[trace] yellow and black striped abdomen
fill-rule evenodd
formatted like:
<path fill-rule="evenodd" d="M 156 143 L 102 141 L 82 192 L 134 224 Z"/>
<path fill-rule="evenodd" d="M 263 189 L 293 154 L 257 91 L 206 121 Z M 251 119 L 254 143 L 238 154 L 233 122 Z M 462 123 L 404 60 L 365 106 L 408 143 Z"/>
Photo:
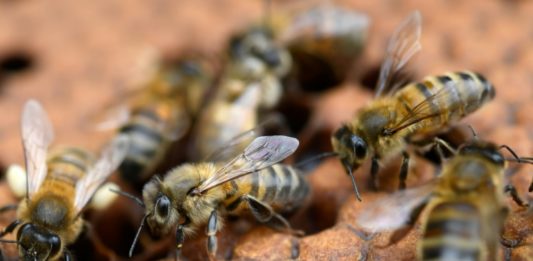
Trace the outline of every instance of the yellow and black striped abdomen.
<path fill-rule="evenodd" d="M 290 212 L 294 210 L 303 204 L 310 194 L 310 188 L 304 176 L 296 169 L 284 164 L 277 164 L 262 170 L 232 181 L 232 188 L 224 202 L 226 209 L 231 213 L 236 214 L 247 208 L 245 202 L 242 201 L 241 196 L 246 194 L 251 196 L 266 204 L 270 205 L 275 211 L 283 213 Z"/>
<path fill-rule="evenodd" d="M 58 183 L 62 183 L 67 186 L 75 188 L 76 184 L 87 172 L 89 168 L 95 162 L 93 157 L 90 153 L 78 148 L 71 147 L 62 149 L 51 154 L 47 161 L 48 169 L 48 173 L 43 184 L 44 187 L 50 182 L 57 184 Z"/>
<path fill-rule="evenodd" d="M 441 129 L 445 126 L 457 121 L 478 109 L 487 102 L 493 99 L 495 95 L 495 90 L 492 84 L 485 79 L 482 75 L 467 71 L 450 73 L 439 76 L 427 77 L 421 82 L 408 85 L 398 92 L 396 96 L 400 103 L 404 105 L 406 109 L 406 114 L 413 110 L 420 110 L 415 113 L 426 119 L 419 121 L 422 128 L 429 132 Z M 423 106 L 420 106 L 416 109 L 421 103 L 427 103 Z"/>
<path fill-rule="evenodd" d="M 128 151 L 124 160 L 119 167 L 119 172 L 124 179 L 135 184 L 143 181 L 148 177 L 145 177 L 159 162 L 165 151 L 167 142 L 164 137 L 160 126 L 164 124 L 164 120 L 159 116 L 157 112 L 148 108 L 140 108 L 132 112 L 131 120 L 119 130 L 120 133 L 129 135 L 130 139 L 130 143 Z"/>
<path fill-rule="evenodd" d="M 435 206 L 429 214 L 422 239 L 419 246 L 420 260 L 482 260 L 484 253 L 484 243 L 482 237 L 481 217 L 477 208 L 472 204 L 465 202 L 444 202 Z"/>

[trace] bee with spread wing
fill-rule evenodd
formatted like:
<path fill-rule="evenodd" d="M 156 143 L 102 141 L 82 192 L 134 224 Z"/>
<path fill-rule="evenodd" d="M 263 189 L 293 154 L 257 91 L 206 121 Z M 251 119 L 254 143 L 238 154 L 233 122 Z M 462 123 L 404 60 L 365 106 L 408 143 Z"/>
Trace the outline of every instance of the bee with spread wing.
<path fill-rule="evenodd" d="M 495 90 L 492 84 L 479 74 L 467 71 L 451 73 L 433 77 L 428 77 L 417 83 L 406 84 L 398 79 L 402 70 L 413 55 L 420 50 L 421 18 L 419 11 L 415 11 L 400 24 L 390 39 L 387 49 L 387 53 L 382 65 L 376 88 L 376 96 L 374 100 L 359 111 L 352 121 L 339 128 L 331 137 L 332 146 L 344 167 L 351 178 L 357 199 L 361 200 L 352 172 L 370 157 L 372 161 L 371 171 L 372 185 L 377 188 L 376 178 L 379 168 L 379 164 L 385 162 L 403 153 L 403 161 L 400 173 L 400 189 L 404 189 L 408 171 L 409 156 L 406 151 L 407 146 L 421 140 L 433 139 L 437 134 L 444 131 L 458 121 L 481 107 L 486 103 L 494 98 Z"/>
<path fill-rule="evenodd" d="M 52 142 L 54 137 L 52 126 L 46 113 L 37 101 L 31 100 L 24 105 L 21 126 L 27 176 L 27 195 L 18 206 L 17 219 L 13 222 L 0 233 L 0 237 L 17 230 L 17 237 L 15 242 L 18 246 L 20 258 L 24 260 L 73 260 L 66 247 L 77 239 L 82 230 L 83 220 L 79 215 L 99 187 L 118 166 L 124 158 L 129 144 L 129 137 L 122 135 L 118 136 L 108 145 L 103 150 L 99 159 L 95 160 L 91 154 L 79 148 L 65 148 L 48 154 L 48 148 Z"/>
<path fill-rule="evenodd" d="M 206 162 L 194 164 L 184 164 L 170 171 L 163 179 L 155 178 L 145 185 L 143 192 L 143 199 L 146 212 L 129 254 L 132 255 L 136 240 L 145 221 L 153 234 L 168 234 L 172 229 L 176 229 L 177 249 L 181 249 L 185 236 L 189 235 L 202 225 L 207 225 L 207 234 L 208 238 L 207 247 L 210 256 L 215 256 L 217 248 L 216 233 L 221 227 L 221 214 L 236 215 L 241 216 L 248 212 L 259 221 L 279 230 L 294 232 L 286 219 L 278 213 L 292 211 L 302 205 L 309 196 L 310 188 L 304 177 L 295 169 L 289 166 L 277 163 L 289 156 L 296 150 L 298 143 L 296 139 L 284 136 L 263 136 L 255 138 L 237 157 L 223 163 L 216 163 Z"/>

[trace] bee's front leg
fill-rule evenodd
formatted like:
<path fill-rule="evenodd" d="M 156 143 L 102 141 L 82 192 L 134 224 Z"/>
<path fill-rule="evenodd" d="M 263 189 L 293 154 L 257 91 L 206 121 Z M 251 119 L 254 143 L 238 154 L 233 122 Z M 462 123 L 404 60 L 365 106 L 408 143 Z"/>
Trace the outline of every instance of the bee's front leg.
<path fill-rule="evenodd" d="M 15 220 L 5 228 L 4 229 L 3 231 L 0 231 L 0 238 L 1 238 L 7 234 L 8 234 L 14 231 L 15 228 L 22 223 L 22 221 L 17 219 L 18 220 Z"/>
<path fill-rule="evenodd" d="M 206 234 L 208 238 L 207 239 L 207 248 L 210 260 L 215 260 L 217 248 L 217 240 L 216 235 L 218 222 L 217 219 L 217 214 L 216 210 L 213 210 L 210 215 L 208 222 Z"/>
<path fill-rule="evenodd" d="M 402 164 L 400 169 L 399 188 L 401 190 L 405 189 L 406 187 L 406 181 L 408 173 L 409 167 L 409 163 L 410 157 L 408 153 L 404 151 L 402 154 L 403 156 Z"/>
<path fill-rule="evenodd" d="M 2 207 L 0 207 L 0 213 L 6 212 L 7 211 L 16 210 L 18 206 L 15 204 L 8 204 L 10 205 L 6 205 Z"/>
<path fill-rule="evenodd" d="M 184 230 L 184 226 L 183 224 L 179 224 L 176 231 L 176 260 L 180 260 L 179 259 L 181 255 L 181 251 L 185 238 Z"/>

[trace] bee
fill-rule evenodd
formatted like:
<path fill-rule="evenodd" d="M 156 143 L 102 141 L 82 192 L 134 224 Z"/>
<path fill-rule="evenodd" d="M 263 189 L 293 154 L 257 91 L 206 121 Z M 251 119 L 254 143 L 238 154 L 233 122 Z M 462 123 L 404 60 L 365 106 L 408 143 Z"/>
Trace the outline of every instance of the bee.
<path fill-rule="evenodd" d="M 324 87 L 337 86 L 346 78 L 354 62 L 361 53 L 366 42 L 368 28 L 371 20 L 365 14 L 337 6 L 328 2 L 308 8 L 295 16 L 289 26 L 284 31 L 281 38 L 294 60 L 294 66 L 292 74 L 303 89 L 317 89 Z"/>
<path fill-rule="evenodd" d="M 514 152 L 504 145 L 499 147 L 492 143 L 479 140 L 475 140 L 461 146 L 456 154 L 444 164 L 441 176 L 425 185 L 415 188 L 397 192 L 389 197 L 379 200 L 361 214 L 356 222 L 362 227 L 375 232 L 385 230 L 395 229 L 407 224 L 411 228 L 424 209 L 428 211 L 422 226 L 422 239 L 418 245 L 418 252 L 419 260 L 489 260 L 497 256 L 498 243 L 508 211 L 505 201 L 505 192 L 509 192 L 518 205 L 527 206 L 517 195 L 513 185 L 504 185 L 504 171 L 506 167 L 506 162 L 513 159 L 506 159 L 499 151 L 502 147 Z M 528 162 L 516 156 L 516 162 Z"/>
<path fill-rule="evenodd" d="M 376 98 L 369 104 L 361 109 L 352 120 L 335 131 L 331 138 L 332 146 L 351 179 L 357 199 L 361 200 L 359 194 L 352 171 L 356 169 L 368 158 L 372 159 L 371 172 L 372 185 L 376 188 L 376 177 L 380 162 L 385 162 L 397 155 L 403 154 L 403 160 L 400 173 L 400 189 L 404 189 L 408 170 L 409 156 L 406 151 L 406 146 L 418 140 L 433 137 L 466 116 L 475 111 L 494 98 L 495 90 L 492 84 L 479 74 L 467 71 L 446 74 L 438 76 L 427 77 L 421 82 L 406 85 L 394 80 L 411 57 L 421 48 L 419 41 L 421 29 L 421 16 L 417 10 L 399 25 L 389 42 L 385 59 L 382 65 L 376 89 Z M 381 96 L 388 89 L 387 95 Z"/>
<path fill-rule="evenodd" d="M 200 64 L 193 60 L 186 59 L 171 63 L 155 62 L 155 72 L 151 79 L 137 92 L 131 97 L 126 105 L 120 106 L 119 110 L 123 116 L 115 117 L 113 125 L 118 128 L 118 135 L 128 134 L 131 139 L 131 143 L 127 155 L 118 169 L 122 179 L 139 188 L 150 178 L 154 170 L 161 162 L 172 143 L 182 137 L 189 128 L 192 119 L 199 110 L 202 95 L 208 84 L 206 73 Z"/>
<path fill-rule="evenodd" d="M 0 234 L 0 238 L 8 233 L 15 232 L 19 255 L 22 260 L 58 260 L 64 256 L 65 260 L 73 260 L 66 247 L 77 239 L 83 229 L 84 221 L 80 216 L 81 212 L 99 187 L 118 166 L 125 156 L 129 141 L 127 136 L 121 135 L 117 137 L 104 149 L 100 158 L 96 160 L 90 153 L 78 148 L 67 148 L 51 153 L 47 159 L 47 150 L 54 137 L 52 126 L 45 111 L 37 101 L 31 100 L 25 103 L 22 115 L 22 137 L 27 175 L 27 193 L 17 210 L 17 219 L 9 225 Z"/>
<path fill-rule="evenodd" d="M 248 213 L 260 222 L 264 223 L 273 228 L 293 233 L 300 233 L 291 229 L 290 223 L 278 213 L 293 211 L 304 204 L 310 194 L 310 187 L 302 174 L 290 166 L 276 163 L 284 159 L 295 151 L 299 140 L 284 136 L 261 136 L 256 138 L 237 156 L 225 163 L 213 163 L 205 162 L 194 164 L 184 164 L 168 172 L 163 179 L 154 178 L 146 184 L 143 190 L 143 205 L 146 211 L 130 251 L 131 256 L 139 234 L 144 224 L 147 223 L 152 233 L 160 235 L 167 234 L 175 229 L 178 255 L 186 236 L 190 235 L 200 226 L 207 225 L 207 247 L 209 255 L 214 257 L 217 249 L 216 233 L 221 229 L 222 215 L 237 215 L 242 216 Z"/>
<path fill-rule="evenodd" d="M 272 108 L 281 98 L 282 88 L 280 78 L 287 73 L 290 66 L 290 56 L 286 51 L 275 44 L 271 35 L 265 27 L 254 27 L 244 33 L 234 37 L 231 41 L 229 50 L 230 58 L 215 95 L 205 108 L 198 120 L 195 132 L 196 136 L 192 146 L 195 152 L 194 158 L 204 161 L 209 154 L 222 146 L 229 140 L 247 130 L 254 128 L 265 114 L 265 110 Z M 244 146 L 234 148 L 237 153 L 244 150 Z"/>

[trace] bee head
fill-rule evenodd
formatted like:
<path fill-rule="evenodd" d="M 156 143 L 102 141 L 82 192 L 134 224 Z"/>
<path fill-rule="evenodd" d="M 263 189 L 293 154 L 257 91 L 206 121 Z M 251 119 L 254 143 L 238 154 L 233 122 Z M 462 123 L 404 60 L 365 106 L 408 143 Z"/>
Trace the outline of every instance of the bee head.
<path fill-rule="evenodd" d="M 156 235 L 162 235 L 168 233 L 172 227 L 176 225 L 180 217 L 176 207 L 172 198 L 168 193 L 163 183 L 159 178 L 155 178 L 145 185 L 143 192 L 143 196 L 145 207 L 145 216 L 146 222 L 150 228 L 151 232 Z"/>
<path fill-rule="evenodd" d="M 464 155 L 472 155 L 476 156 L 481 157 L 499 166 L 504 166 L 505 160 L 499 149 L 495 144 L 488 142 L 484 142 L 480 140 L 476 140 L 463 146 L 459 150 L 459 154 Z"/>
<path fill-rule="evenodd" d="M 59 236 L 42 227 L 27 222 L 26 224 L 22 225 L 18 232 L 17 236 L 19 244 L 19 254 L 23 260 L 43 260 L 54 259 L 60 255 L 62 247 L 61 240 Z"/>
<path fill-rule="evenodd" d="M 350 170 L 358 168 L 362 163 L 368 156 L 368 147 L 367 143 L 363 138 L 363 137 L 350 130 L 348 126 L 344 125 L 339 129 L 337 130 L 332 138 L 332 144 L 334 150 L 338 155 L 345 168 Z"/>

